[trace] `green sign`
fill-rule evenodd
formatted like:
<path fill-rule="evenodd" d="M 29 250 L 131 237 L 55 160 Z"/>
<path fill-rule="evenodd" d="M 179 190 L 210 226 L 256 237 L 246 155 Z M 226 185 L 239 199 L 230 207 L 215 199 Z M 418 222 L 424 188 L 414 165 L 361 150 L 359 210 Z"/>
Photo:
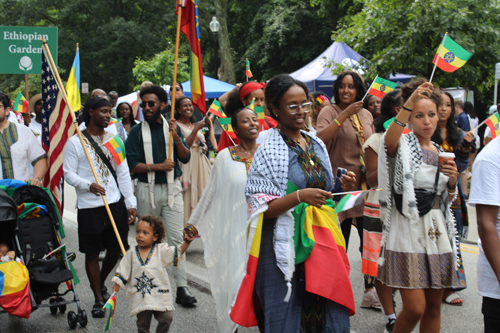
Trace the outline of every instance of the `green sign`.
<path fill-rule="evenodd" d="M 56 27 L 16 27 L 0 26 L 0 53 L 1 57 L 0 64 L 0 74 L 41 74 L 42 37 L 46 40 L 55 63 L 57 65 L 58 41 L 58 31 Z"/>

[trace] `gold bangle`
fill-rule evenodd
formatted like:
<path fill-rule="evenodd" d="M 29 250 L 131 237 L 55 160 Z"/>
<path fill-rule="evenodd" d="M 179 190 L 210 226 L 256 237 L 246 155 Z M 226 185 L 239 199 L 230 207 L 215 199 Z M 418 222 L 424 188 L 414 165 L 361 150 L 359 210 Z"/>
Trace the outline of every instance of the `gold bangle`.
<path fill-rule="evenodd" d="M 334 119 L 334 122 L 340 127 L 338 128 L 342 127 L 341 123 L 336 119 Z"/>

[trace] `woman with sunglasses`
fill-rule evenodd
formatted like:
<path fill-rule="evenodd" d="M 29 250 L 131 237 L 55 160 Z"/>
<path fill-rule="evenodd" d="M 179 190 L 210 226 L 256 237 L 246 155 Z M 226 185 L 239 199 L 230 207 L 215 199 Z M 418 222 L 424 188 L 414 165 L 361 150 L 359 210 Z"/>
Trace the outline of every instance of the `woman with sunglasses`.
<path fill-rule="evenodd" d="M 193 211 L 201 197 L 212 167 L 206 155 L 208 147 L 202 129 L 205 125 L 209 127 L 210 139 L 213 147 L 217 147 L 217 143 L 215 139 L 212 122 L 209 117 L 205 117 L 205 119 L 198 122 L 197 123 L 193 115 L 194 108 L 190 98 L 184 96 L 176 100 L 174 117 L 184 136 L 187 144 L 190 148 L 191 156 L 189 163 L 181 165 L 182 174 L 180 180 L 183 189 L 184 209 L 184 224 L 186 225 Z"/>
<path fill-rule="evenodd" d="M 348 275 L 348 264 L 343 241 L 331 199 L 335 181 L 325 146 L 318 138 L 303 131 L 306 116 L 312 109 L 306 85 L 286 74 L 281 74 L 271 79 L 266 88 L 265 100 L 272 117 L 278 121 L 280 130 L 270 128 L 268 139 L 258 148 L 251 165 L 246 187 L 250 228 L 248 238 L 251 249 L 246 272 L 230 315 L 233 321 L 243 326 L 257 326 L 264 332 L 349 332 L 349 315 L 354 313 L 354 301 Z M 305 229 L 315 232 L 317 244 L 315 249 L 321 252 L 322 261 L 310 247 Z M 328 247 L 321 247 L 318 233 L 324 229 Z M 340 181 L 344 190 L 352 186 L 344 178 Z M 318 230 L 311 225 L 321 225 L 322 229 Z M 306 212 L 311 212 L 310 217 L 305 217 Z M 296 250 L 294 244 L 301 244 Z"/>
<path fill-rule="evenodd" d="M 325 107 L 318 116 L 317 127 L 317 135 L 325 143 L 333 169 L 342 168 L 351 170 L 356 174 L 357 183 L 353 190 L 367 189 L 364 171 L 364 163 L 362 147 L 365 142 L 373 132 L 373 118 L 371 113 L 363 107 L 362 99 L 366 91 L 363 80 L 358 73 L 351 71 L 345 71 L 338 75 L 333 85 L 335 104 Z M 351 231 L 351 225 L 356 225 L 362 249 L 363 245 L 363 203 L 338 215 L 347 248 Z M 373 288 L 373 284 L 365 280 L 365 292 L 361 306 L 367 308 L 381 308 Z"/>

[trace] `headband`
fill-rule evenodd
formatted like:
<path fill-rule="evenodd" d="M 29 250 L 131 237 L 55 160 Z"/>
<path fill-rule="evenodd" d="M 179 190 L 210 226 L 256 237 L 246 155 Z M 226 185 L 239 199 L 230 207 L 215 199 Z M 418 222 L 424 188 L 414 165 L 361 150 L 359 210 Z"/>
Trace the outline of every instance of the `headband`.
<path fill-rule="evenodd" d="M 250 93 L 259 89 L 263 89 L 266 85 L 264 82 L 260 83 L 256 82 L 249 82 L 245 84 L 240 88 L 239 95 L 240 100 L 242 100 Z"/>
<path fill-rule="evenodd" d="M 324 101 L 328 101 L 329 100 L 327 96 L 323 95 L 320 95 L 316 97 L 315 101 L 317 106 L 321 105 Z"/>

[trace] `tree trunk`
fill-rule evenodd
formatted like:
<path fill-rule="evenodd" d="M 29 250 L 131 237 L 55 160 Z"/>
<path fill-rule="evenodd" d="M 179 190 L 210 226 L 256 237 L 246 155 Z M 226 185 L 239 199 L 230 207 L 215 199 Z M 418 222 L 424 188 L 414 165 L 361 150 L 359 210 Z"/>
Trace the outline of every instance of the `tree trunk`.
<path fill-rule="evenodd" d="M 220 50 L 220 56 L 221 62 L 219 71 L 220 75 L 216 75 L 220 80 L 228 82 L 232 84 L 236 84 L 233 62 L 227 26 L 227 0 L 214 0 L 214 2 L 216 17 L 220 24 L 220 29 L 218 34 L 218 38 Z"/>

